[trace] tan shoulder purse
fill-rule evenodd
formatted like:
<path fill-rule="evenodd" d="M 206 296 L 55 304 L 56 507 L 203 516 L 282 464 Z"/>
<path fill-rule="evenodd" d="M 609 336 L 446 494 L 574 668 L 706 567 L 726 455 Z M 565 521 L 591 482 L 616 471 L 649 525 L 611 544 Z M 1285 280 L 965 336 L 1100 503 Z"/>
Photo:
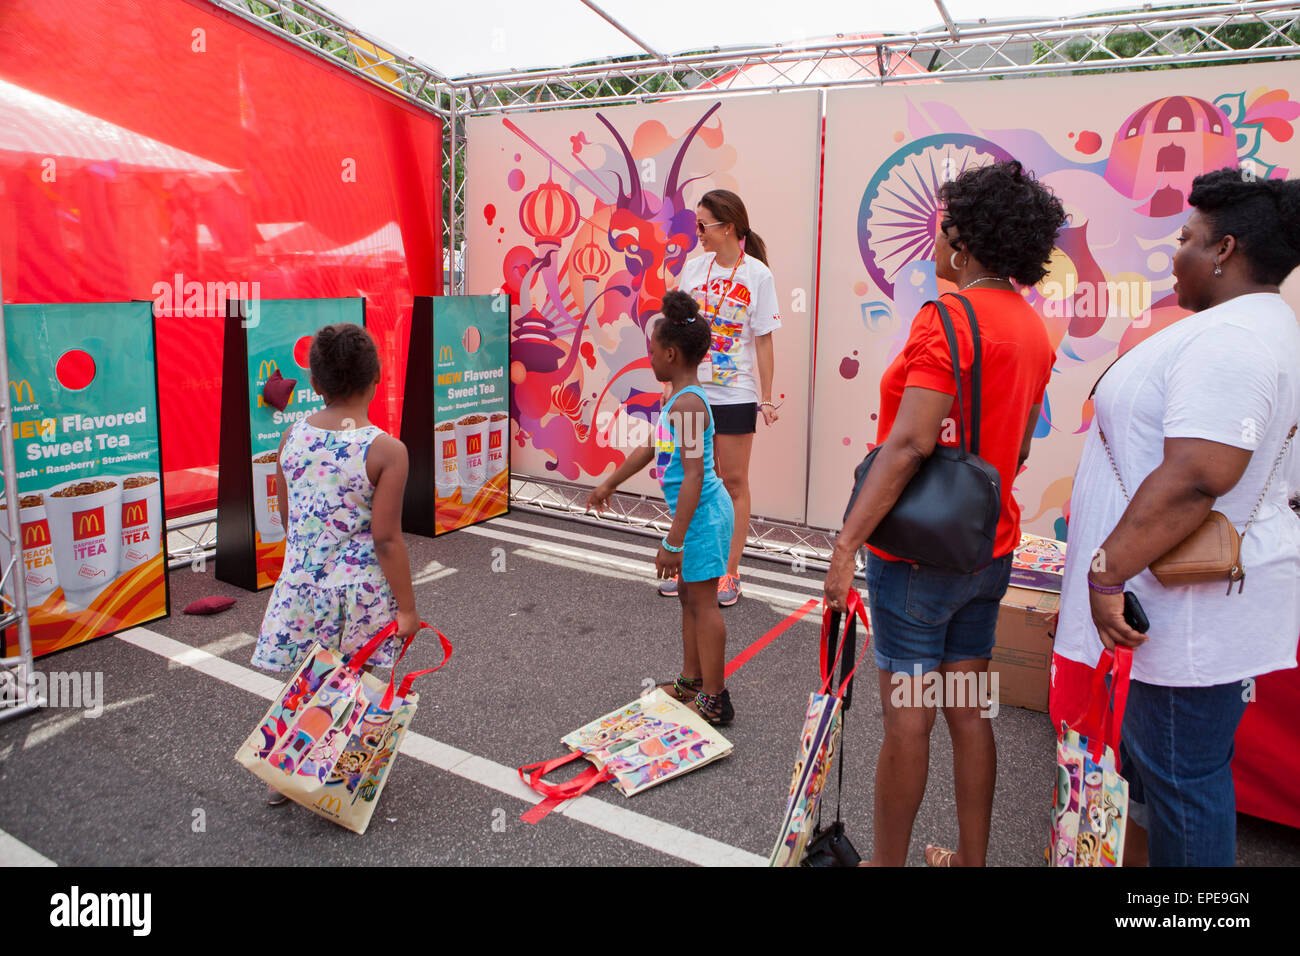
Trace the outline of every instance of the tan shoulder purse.
<path fill-rule="evenodd" d="M 1283 443 L 1268 479 L 1240 536 L 1226 515 L 1212 509 L 1205 521 L 1186 538 L 1149 565 L 1149 569 L 1164 588 L 1227 580 L 1230 594 L 1232 583 L 1237 582 L 1239 594 L 1244 586 L 1245 571 L 1241 558 L 1241 540 L 1253 522 L 1297 429 L 1294 423 Z M 1130 500 L 1103 431 L 1099 427 L 1098 432 L 1126 501 Z"/>

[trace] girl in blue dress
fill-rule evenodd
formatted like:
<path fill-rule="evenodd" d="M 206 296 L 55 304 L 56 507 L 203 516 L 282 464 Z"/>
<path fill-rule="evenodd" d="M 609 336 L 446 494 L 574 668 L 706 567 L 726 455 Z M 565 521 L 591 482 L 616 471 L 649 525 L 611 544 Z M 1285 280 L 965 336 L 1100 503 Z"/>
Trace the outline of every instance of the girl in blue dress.
<path fill-rule="evenodd" d="M 696 370 L 710 348 L 709 324 L 701 318 L 696 300 L 682 291 L 670 291 L 662 298 L 663 317 L 656 322 L 649 346 L 651 365 L 658 380 L 672 384 L 672 396 L 663 407 L 654 439 L 628 456 L 611 477 L 589 494 L 588 507 L 603 511 L 616 487 L 653 462 L 674 522 L 655 556 L 657 575 L 663 580 L 680 574 L 679 598 L 682 606 L 683 665 L 680 677 L 664 689 L 672 696 L 687 703 L 713 725 L 726 725 L 734 718 L 734 710 L 724 684 L 725 626 L 717 601 L 718 579 L 725 574 L 734 520 L 732 501 L 714 467 L 714 422 Z"/>

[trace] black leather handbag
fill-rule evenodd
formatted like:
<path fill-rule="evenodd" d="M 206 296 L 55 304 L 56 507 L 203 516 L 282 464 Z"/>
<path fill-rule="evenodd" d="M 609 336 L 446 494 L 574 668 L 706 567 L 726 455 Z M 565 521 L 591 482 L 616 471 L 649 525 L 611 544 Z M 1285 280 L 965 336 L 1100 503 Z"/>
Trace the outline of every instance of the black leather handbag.
<path fill-rule="evenodd" d="M 972 304 L 964 296 L 953 296 L 964 306 L 974 342 L 970 411 L 971 433 L 968 447 L 959 353 L 951 315 L 941 300 L 935 300 L 948 342 L 955 374 L 960 447 L 937 445 L 910 481 L 896 503 L 870 536 L 867 543 L 904 560 L 961 573 L 971 573 L 991 563 L 1001 505 L 1000 476 L 997 469 L 979 457 L 981 393 L 981 342 Z M 880 447 L 872 450 L 855 470 L 855 485 L 844 515 L 847 519 Z"/>

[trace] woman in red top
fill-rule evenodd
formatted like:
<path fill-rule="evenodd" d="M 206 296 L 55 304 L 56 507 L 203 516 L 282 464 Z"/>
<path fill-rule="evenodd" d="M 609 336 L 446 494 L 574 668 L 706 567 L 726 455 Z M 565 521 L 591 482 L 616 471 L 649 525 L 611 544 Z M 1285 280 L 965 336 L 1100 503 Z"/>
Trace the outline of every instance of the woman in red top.
<path fill-rule="evenodd" d="M 974 308 L 982 346 L 981 456 L 1000 473 L 1002 504 L 991 565 L 967 575 L 905 562 L 872 548 L 867 561 L 867 586 L 886 735 L 875 772 L 874 865 L 904 865 L 913 822 L 925 790 L 931 730 L 940 705 L 952 737 L 959 841 L 956 852 L 927 846 L 926 861 L 932 865 L 983 865 L 987 849 L 996 769 L 995 738 L 979 697 L 993 646 L 999 604 L 1009 581 L 1011 555 L 1019 539 L 1019 507 L 1011 494 L 1012 482 L 1027 456 L 1054 358 L 1044 324 L 1012 284 L 1031 285 L 1041 280 L 1065 215 L 1061 202 L 1013 161 L 967 171 L 940 189 L 945 211 L 936 236 L 937 277 L 953 282 Z M 853 574 L 853 558 L 937 444 L 957 445 L 956 384 L 949 347 L 936 307 L 927 304 L 913 320 L 904 350 L 882 377 L 877 457 L 837 540 L 824 586 L 829 607 L 843 610 Z M 972 336 L 962 306 L 951 295 L 944 299 L 955 326 L 964 395 L 971 395 Z"/>

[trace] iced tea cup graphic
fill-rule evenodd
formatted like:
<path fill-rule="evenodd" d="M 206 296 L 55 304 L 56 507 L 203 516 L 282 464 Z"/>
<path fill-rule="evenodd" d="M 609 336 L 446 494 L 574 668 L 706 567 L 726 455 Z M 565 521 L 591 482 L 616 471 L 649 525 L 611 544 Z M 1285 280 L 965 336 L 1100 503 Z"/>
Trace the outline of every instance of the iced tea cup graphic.
<path fill-rule="evenodd" d="M 275 543 L 285 538 L 285 532 L 279 512 L 279 501 L 277 485 L 278 450 L 258 454 L 252 457 L 253 489 L 253 505 L 255 528 L 264 544 Z"/>
<path fill-rule="evenodd" d="M 78 480 L 54 487 L 45 497 L 46 510 L 52 539 L 56 570 L 67 604 L 74 609 L 85 609 L 119 575 L 121 550 L 122 487 L 119 479 L 98 478 Z"/>
<path fill-rule="evenodd" d="M 454 494 L 460 483 L 458 472 L 458 445 L 455 424 L 452 420 L 437 423 L 434 430 L 435 454 L 435 490 L 438 497 L 446 498 Z"/>
<path fill-rule="evenodd" d="M 13 573 L 23 575 L 26 586 L 26 595 L 29 606 L 40 604 L 57 588 L 58 582 L 48 518 L 44 503 L 44 492 L 21 494 L 19 512 L 22 566 Z M 11 549 L 7 538 L 0 537 L 0 574 L 11 559 Z M 8 534 L 8 520 L 7 503 L 0 501 L 0 526 Z M 4 593 L 9 600 L 13 599 L 13 587 L 6 582 Z"/>
<path fill-rule="evenodd" d="M 455 423 L 455 431 L 458 449 L 458 473 L 462 500 L 468 503 L 487 479 L 487 453 L 489 422 L 488 414 L 474 413 L 459 418 Z"/>
<path fill-rule="evenodd" d="M 488 438 L 487 465 L 487 478 L 491 479 L 507 469 L 507 443 L 509 436 L 509 416 L 502 412 L 494 412 L 490 415 Z"/>
<path fill-rule="evenodd" d="M 122 544 L 121 571 L 123 573 L 149 561 L 160 553 L 161 543 L 161 485 L 157 475 L 142 474 L 128 477 L 122 481 Z"/>

